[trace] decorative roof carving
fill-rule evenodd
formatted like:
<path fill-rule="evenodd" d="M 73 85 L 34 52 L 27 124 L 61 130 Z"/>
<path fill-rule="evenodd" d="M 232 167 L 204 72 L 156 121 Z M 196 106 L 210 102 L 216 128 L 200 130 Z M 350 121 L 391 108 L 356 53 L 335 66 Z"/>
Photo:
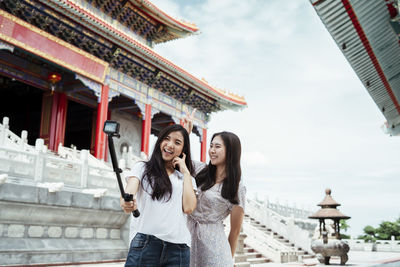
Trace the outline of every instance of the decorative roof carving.
<path fill-rule="evenodd" d="M 105 14 L 118 21 L 132 31 L 143 37 L 145 39 L 156 44 L 187 36 L 199 31 L 195 24 L 176 19 L 164 12 L 149 1 L 141 0 L 87 0 L 86 2 L 100 10 Z"/>
<path fill-rule="evenodd" d="M 23 0 L 16 2 L 12 0 L 2 0 L 0 4 L 0 8 L 51 34 L 109 63 L 111 67 L 128 75 L 178 100 L 187 105 L 197 108 L 207 114 L 228 108 L 233 109 L 241 108 L 247 105 L 244 98 L 209 85 L 208 83 L 197 78 L 162 57 L 149 47 L 144 45 L 115 28 L 110 24 L 97 17 L 93 17 L 82 8 L 68 0 L 43 0 L 39 1 Z M 53 2 L 64 2 L 63 6 L 57 6 Z M 45 1 L 46 5 L 40 4 Z"/>

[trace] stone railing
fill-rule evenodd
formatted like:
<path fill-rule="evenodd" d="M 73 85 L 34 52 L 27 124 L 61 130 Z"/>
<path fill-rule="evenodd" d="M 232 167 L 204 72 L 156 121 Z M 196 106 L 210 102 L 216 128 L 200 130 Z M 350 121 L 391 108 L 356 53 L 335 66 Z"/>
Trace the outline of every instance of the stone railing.
<path fill-rule="evenodd" d="M 27 144 L 27 132 L 23 131 L 21 138 L 8 129 L 8 118 L 5 117 L 0 125 L 0 173 L 6 173 L 9 180 L 17 179 L 19 180 L 23 179 L 26 183 L 62 183 L 67 187 L 82 189 L 107 189 L 107 194 L 117 196 L 119 193 L 115 175 L 112 168 L 109 163 L 99 160 L 90 154 L 88 150 L 79 150 L 63 147 L 60 143 L 57 154 L 48 150 L 44 143 L 44 139 L 37 139 L 34 147 Z M 124 151 L 120 161 L 122 169 L 130 168 L 136 161 L 142 159 L 132 154 L 132 151 Z"/>
<path fill-rule="evenodd" d="M 303 249 L 305 251 L 312 253 L 311 248 L 311 241 L 310 232 L 301 228 L 295 224 L 295 220 L 293 216 L 288 218 L 283 216 L 268 208 L 265 204 L 261 204 L 254 200 L 248 199 L 247 204 L 246 211 L 249 215 L 251 217 L 258 221 L 263 225 L 285 238 L 296 247 Z"/>
<path fill-rule="evenodd" d="M 8 117 L 4 117 L 2 121 L 2 124 L 0 124 L 0 147 L 8 147 L 17 150 L 29 152 L 35 151 L 32 147 L 27 144 L 27 138 L 28 134 L 25 130 L 21 132 L 21 137 L 18 136 L 14 133 L 9 130 L 9 121 Z"/>
<path fill-rule="evenodd" d="M 260 200 L 256 195 L 254 199 L 258 203 L 262 205 L 266 208 L 273 211 L 282 216 L 286 218 L 294 218 L 294 223 L 301 228 L 310 232 L 312 235 L 314 231 L 317 224 L 315 221 L 309 219 L 308 216 L 312 215 L 314 212 L 310 210 L 303 208 L 298 208 L 294 203 L 291 207 L 286 201 L 286 204 L 281 204 L 277 199 L 275 203 L 270 201 L 268 195 L 263 198 L 265 200 Z"/>
<path fill-rule="evenodd" d="M 302 209 L 296 207 L 292 207 L 288 205 L 284 205 L 277 203 L 273 203 L 267 200 L 265 200 L 267 207 L 268 208 L 285 217 L 289 217 L 294 216 L 297 220 L 297 218 L 308 219 L 308 216 L 312 215 L 313 212 L 308 210 Z"/>
<path fill-rule="evenodd" d="M 108 189 L 110 194 L 118 195 L 118 190 L 115 175 L 111 167 L 103 166 L 94 166 L 90 164 L 88 159 L 89 153 L 87 150 L 82 150 L 80 160 L 74 159 L 68 159 L 57 156 L 50 153 L 45 153 L 43 147 L 42 139 L 37 139 L 35 150 L 28 152 L 10 148 L 0 147 L 0 172 L 7 173 L 10 178 L 17 178 L 39 183 L 47 182 L 52 183 L 62 182 L 67 186 L 77 188 L 104 188 Z"/>
<path fill-rule="evenodd" d="M 121 158 L 119 161 L 119 165 L 121 169 L 125 170 L 126 169 L 131 169 L 134 164 L 139 161 L 146 160 L 147 160 L 147 155 L 143 152 L 142 151 L 140 157 L 135 155 L 133 152 L 133 149 L 131 145 L 129 148 L 125 147 L 123 147 Z"/>
<path fill-rule="evenodd" d="M 27 141 L 28 133 L 24 130 L 20 137 L 9 130 L 8 123 L 8 118 L 4 118 L 0 127 L 0 263 L 7 265 L 16 265 L 58 263 L 70 263 L 125 260 L 129 245 L 129 215 L 124 214 L 120 208 L 117 182 L 111 165 L 92 156 L 88 150 L 78 150 L 64 147 L 60 145 L 57 153 L 48 150 L 43 139 L 37 139 L 34 146 L 29 145 Z M 127 150 L 123 152 L 121 162 L 124 168 L 131 167 L 139 158 Z"/>
<path fill-rule="evenodd" d="M 373 243 L 369 242 L 365 242 L 364 240 L 360 239 L 343 239 L 343 241 L 347 243 L 349 246 L 351 251 L 367 251 L 388 252 L 400 252 L 400 240 L 378 240 Z"/>

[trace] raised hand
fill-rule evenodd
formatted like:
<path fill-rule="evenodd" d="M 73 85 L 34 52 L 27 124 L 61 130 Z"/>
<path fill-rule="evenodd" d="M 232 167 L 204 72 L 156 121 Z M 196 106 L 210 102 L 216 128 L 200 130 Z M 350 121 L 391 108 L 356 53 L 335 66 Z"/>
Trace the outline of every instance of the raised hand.
<path fill-rule="evenodd" d="M 186 114 L 184 118 L 183 119 L 183 126 L 187 131 L 190 134 L 192 132 L 193 128 L 193 121 L 194 115 L 196 111 L 196 109 L 195 107 L 190 115 L 187 109 Z"/>
<path fill-rule="evenodd" d="M 184 153 L 182 153 L 182 157 L 175 157 L 172 161 L 173 167 L 178 169 L 182 174 L 189 173 L 189 171 L 186 165 L 185 158 L 186 160 L 186 154 Z"/>

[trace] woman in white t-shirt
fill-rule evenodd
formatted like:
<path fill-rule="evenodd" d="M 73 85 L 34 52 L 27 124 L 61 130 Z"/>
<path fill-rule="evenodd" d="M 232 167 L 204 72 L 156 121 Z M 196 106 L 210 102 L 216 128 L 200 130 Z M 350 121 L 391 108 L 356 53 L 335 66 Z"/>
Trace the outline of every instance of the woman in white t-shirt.
<path fill-rule="evenodd" d="M 139 218 L 133 218 L 135 229 L 133 229 L 136 233 L 131 243 L 125 267 L 139 266 L 144 267 L 162 267 L 189 266 L 191 237 L 186 225 L 186 214 L 190 214 L 196 207 L 196 198 L 195 194 L 196 184 L 193 177 L 194 171 L 190 153 L 190 144 L 188 132 L 180 125 L 175 124 L 167 127 L 160 132 L 151 157 L 149 161 L 136 163 L 131 171 L 127 173 L 126 178 L 127 182 L 126 193 L 133 194 L 135 199 L 131 202 L 126 202 L 121 198 L 121 207 L 127 214 L 138 208 L 140 212 Z"/>

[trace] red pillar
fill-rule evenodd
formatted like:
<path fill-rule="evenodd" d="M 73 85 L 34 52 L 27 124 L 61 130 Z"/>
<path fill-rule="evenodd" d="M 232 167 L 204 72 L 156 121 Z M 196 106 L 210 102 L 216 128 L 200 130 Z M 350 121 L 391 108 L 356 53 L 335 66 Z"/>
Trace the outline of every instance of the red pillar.
<path fill-rule="evenodd" d="M 44 139 L 45 146 L 46 144 L 50 149 L 51 122 L 52 118 L 52 111 L 53 101 L 54 95 L 49 92 L 46 92 L 43 94 L 42 103 L 41 121 L 40 128 L 40 138 Z"/>
<path fill-rule="evenodd" d="M 206 158 L 207 142 L 207 129 L 203 128 L 203 132 L 201 144 L 201 154 L 200 158 L 201 162 L 206 162 Z"/>
<path fill-rule="evenodd" d="M 96 131 L 95 148 L 95 157 L 99 159 L 103 159 L 105 158 L 106 144 L 106 137 L 104 132 L 103 131 L 104 122 L 107 120 L 108 112 L 108 102 L 109 88 L 107 85 L 103 85 L 102 88 L 100 103 L 98 104 L 97 115 Z"/>
<path fill-rule="evenodd" d="M 50 128 L 49 143 L 49 149 L 57 152 L 59 143 L 64 144 L 65 130 L 66 121 L 67 103 L 67 97 L 64 93 L 54 92 L 53 96 L 53 100 L 51 110 Z"/>
<path fill-rule="evenodd" d="M 149 145 L 151 130 L 151 106 L 150 104 L 146 104 L 145 109 L 145 120 L 142 121 L 142 134 L 141 151 L 145 153 L 148 157 L 149 153 Z"/>

